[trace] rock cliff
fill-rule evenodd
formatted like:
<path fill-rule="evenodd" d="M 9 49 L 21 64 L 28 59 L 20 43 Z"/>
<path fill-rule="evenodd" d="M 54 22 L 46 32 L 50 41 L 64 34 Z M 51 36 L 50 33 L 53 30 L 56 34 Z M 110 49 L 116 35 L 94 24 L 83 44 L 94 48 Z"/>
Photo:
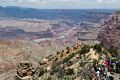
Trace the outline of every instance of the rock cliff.
<path fill-rule="evenodd" d="M 120 51 L 120 12 L 117 12 L 113 14 L 108 17 L 101 26 L 102 28 L 98 37 L 98 38 L 106 48 L 110 48 L 111 50 L 115 49 L 113 50 L 118 50 L 119 53 Z"/>

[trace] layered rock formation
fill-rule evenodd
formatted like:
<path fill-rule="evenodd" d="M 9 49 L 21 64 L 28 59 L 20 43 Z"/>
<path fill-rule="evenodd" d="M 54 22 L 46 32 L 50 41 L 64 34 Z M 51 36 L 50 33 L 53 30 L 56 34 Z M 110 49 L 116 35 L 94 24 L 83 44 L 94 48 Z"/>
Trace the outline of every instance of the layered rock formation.
<path fill-rule="evenodd" d="M 102 25 L 102 28 L 98 37 L 98 38 L 102 43 L 105 47 L 112 49 L 117 49 L 119 53 L 120 51 L 120 13 L 118 12 L 114 13 L 114 14 L 109 16 L 108 19 L 106 19 Z"/>

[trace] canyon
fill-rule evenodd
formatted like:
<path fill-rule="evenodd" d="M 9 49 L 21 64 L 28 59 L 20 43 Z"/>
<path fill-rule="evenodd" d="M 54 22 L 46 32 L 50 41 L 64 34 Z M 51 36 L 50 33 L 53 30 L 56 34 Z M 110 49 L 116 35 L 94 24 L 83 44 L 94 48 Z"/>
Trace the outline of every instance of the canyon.
<path fill-rule="evenodd" d="M 44 10 L 28 9 L 20 8 L 4 7 L 0 7 L 0 65 L 2 65 L 0 68 L 0 78 L 3 80 L 14 80 L 12 79 L 16 73 L 17 65 L 21 66 L 18 64 L 20 63 L 29 62 L 36 67 L 43 58 L 50 55 L 55 56 L 57 52 L 64 52 L 65 48 L 68 47 L 72 47 L 76 44 L 81 43 L 88 44 L 92 46 L 93 45 L 101 43 L 105 45 L 103 46 L 106 48 L 113 46 L 119 50 L 119 38 L 119 14 L 111 10 L 60 10 Z M 29 15 L 26 15 L 27 12 L 29 12 Z M 14 15 L 11 13 L 16 12 Z M 95 52 L 93 49 L 91 52 Z M 81 46 L 76 45 L 79 47 Z M 76 55 L 75 58 L 77 57 Z"/>

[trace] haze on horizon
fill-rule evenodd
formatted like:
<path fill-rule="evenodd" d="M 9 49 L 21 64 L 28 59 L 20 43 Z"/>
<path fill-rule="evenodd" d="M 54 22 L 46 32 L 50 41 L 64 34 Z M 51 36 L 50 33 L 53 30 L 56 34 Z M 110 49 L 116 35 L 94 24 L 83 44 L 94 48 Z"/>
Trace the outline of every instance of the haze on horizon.
<path fill-rule="evenodd" d="M 0 0 L 0 6 L 13 6 L 26 7 L 31 8 L 46 9 L 120 9 L 120 0 Z"/>

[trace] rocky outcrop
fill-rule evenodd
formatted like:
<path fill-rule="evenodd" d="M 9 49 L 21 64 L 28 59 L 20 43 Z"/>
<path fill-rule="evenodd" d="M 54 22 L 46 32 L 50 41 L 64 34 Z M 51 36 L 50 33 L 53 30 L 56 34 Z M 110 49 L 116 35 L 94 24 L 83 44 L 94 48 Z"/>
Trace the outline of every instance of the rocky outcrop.
<path fill-rule="evenodd" d="M 104 47 L 102 51 L 102 47 L 100 47 L 101 51 L 99 52 L 96 50 L 98 49 L 94 47 L 96 46 L 90 46 L 83 44 L 78 44 L 74 46 L 70 48 L 71 47 L 68 47 L 62 51 L 61 52 L 57 52 L 57 53 L 53 55 L 49 55 L 43 58 L 43 60 L 41 60 L 36 68 L 32 68 L 32 66 L 28 61 L 27 63 L 25 62 L 19 64 L 17 69 L 16 78 L 15 80 L 19 80 L 17 79 L 24 80 L 63 80 L 67 79 L 74 80 L 80 80 L 84 79 L 86 80 L 90 80 L 91 74 L 91 70 L 93 66 L 93 62 L 96 60 L 99 60 L 101 58 L 105 59 L 106 55 L 104 53 L 103 55 Z M 106 53 L 109 54 L 109 53 L 110 52 Z"/>
<path fill-rule="evenodd" d="M 15 79 L 26 80 L 31 79 L 33 75 L 33 74 L 35 71 L 35 69 L 33 68 L 31 63 L 27 62 L 22 62 L 18 64 L 17 75 L 16 73 Z"/>

